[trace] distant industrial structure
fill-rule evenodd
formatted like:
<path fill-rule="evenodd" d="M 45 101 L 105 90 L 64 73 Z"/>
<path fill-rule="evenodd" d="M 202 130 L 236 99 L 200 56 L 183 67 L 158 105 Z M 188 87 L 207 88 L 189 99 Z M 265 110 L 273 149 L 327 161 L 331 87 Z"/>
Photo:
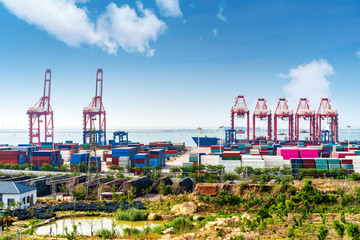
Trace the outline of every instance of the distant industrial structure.
<path fill-rule="evenodd" d="M 47 69 L 45 72 L 43 95 L 37 103 L 32 107 L 28 109 L 27 114 L 29 117 L 29 140 L 30 144 L 41 145 L 41 123 L 44 123 L 44 142 L 52 142 L 54 137 L 53 127 L 54 129 L 53 120 L 53 111 L 50 104 L 51 82 L 51 70 Z"/>
<path fill-rule="evenodd" d="M 308 98 L 300 98 L 298 106 L 295 115 L 289 107 L 285 98 L 280 98 L 273 116 L 268 108 L 265 98 L 258 98 L 253 115 L 252 131 L 253 141 L 273 141 L 278 142 L 279 138 L 278 135 L 284 135 L 287 142 L 294 143 L 305 141 L 312 144 L 333 143 L 339 143 L 338 113 L 337 109 L 333 109 L 328 98 L 322 98 L 317 113 L 312 109 L 310 107 Z M 249 142 L 249 134 L 250 130 L 249 121 L 249 117 L 250 113 L 246 104 L 244 96 L 240 95 L 235 98 L 235 105 L 231 107 L 231 128 L 225 131 L 225 142 L 227 146 L 238 141 L 236 134 L 239 133 L 244 134 L 247 136 L 241 140 Z M 258 136 L 257 131 L 257 126 L 256 122 L 257 118 L 261 121 L 265 121 L 267 127 L 266 132 L 266 136 Z M 235 131 L 235 117 L 240 118 L 244 118 L 247 120 L 245 126 L 241 126 L 247 130 Z M 287 121 L 287 133 L 279 133 L 279 120 Z M 308 134 L 308 137 L 301 139 L 299 134 Z M 302 126 L 301 121 L 306 123 L 307 126 Z M 272 119 L 274 119 L 274 125 L 272 129 Z M 272 130 L 274 130 L 274 136 L 272 136 Z M 321 123 L 326 120 L 325 124 Z"/>

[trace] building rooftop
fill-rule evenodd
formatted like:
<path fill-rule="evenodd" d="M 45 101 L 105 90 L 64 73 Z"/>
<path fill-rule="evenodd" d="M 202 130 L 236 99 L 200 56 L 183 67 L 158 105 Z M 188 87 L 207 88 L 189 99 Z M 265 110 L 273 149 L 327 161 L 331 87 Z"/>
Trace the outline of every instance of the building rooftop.
<path fill-rule="evenodd" d="M 36 187 L 30 186 L 24 184 L 8 181 L 0 181 L 0 194 L 18 194 L 27 192 L 32 191 L 37 189 Z"/>

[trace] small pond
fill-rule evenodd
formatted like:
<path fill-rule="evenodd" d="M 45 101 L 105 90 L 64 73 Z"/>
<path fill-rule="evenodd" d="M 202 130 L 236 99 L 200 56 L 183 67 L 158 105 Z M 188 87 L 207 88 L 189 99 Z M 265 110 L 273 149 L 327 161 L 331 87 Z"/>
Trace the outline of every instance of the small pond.
<path fill-rule="evenodd" d="M 107 229 L 111 231 L 114 218 L 110 217 L 79 217 L 81 218 L 65 219 L 60 219 L 50 224 L 39 227 L 36 231 L 36 234 L 41 235 L 65 235 L 65 228 L 67 227 L 69 233 L 73 230 L 73 225 L 76 224 L 77 226 L 77 231 L 79 235 L 83 235 L 90 236 L 91 234 L 91 227 L 94 234 L 96 230 L 103 229 Z M 142 229 L 146 227 L 152 227 L 163 224 L 165 221 L 138 221 L 134 222 L 128 221 L 115 221 L 116 225 L 115 230 L 121 234 L 123 233 L 122 229 L 127 227 L 131 228 L 135 228 Z"/>

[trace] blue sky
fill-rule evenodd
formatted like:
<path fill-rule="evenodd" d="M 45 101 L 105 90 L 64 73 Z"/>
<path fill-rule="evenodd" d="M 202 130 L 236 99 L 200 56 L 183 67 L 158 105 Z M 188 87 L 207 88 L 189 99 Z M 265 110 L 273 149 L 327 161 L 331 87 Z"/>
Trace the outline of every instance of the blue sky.
<path fill-rule="evenodd" d="M 320 97 L 330 97 L 334 106 L 339 109 L 341 127 L 348 125 L 360 128 L 357 98 L 360 87 L 360 3 L 356 1 L 282 1 L 278 0 L 258 1 L 159 0 L 123 1 L 33 0 L 30 5 L 28 0 L 0 0 L 0 48 L 1 52 L 0 63 L 2 90 L 0 97 L 3 112 L 0 117 L 0 125 L 4 128 L 28 128 L 26 110 L 41 97 L 45 68 L 52 69 L 52 107 L 55 113 L 55 128 L 82 128 L 82 110 L 90 101 L 94 94 L 96 69 L 104 69 L 104 104 L 107 111 L 107 128 L 194 128 L 198 126 L 216 128 L 222 125 L 230 125 L 230 109 L 236 95 L 245 95 L 249 108 L 253 111 L 257 98 L 266 98 L 270 108 L 274 111 L 278 97 L 287 97 L 291 108 L 296 110 L 298 96 L 304 96 L 310 99 L 311 108 L 317 109 Z"/>

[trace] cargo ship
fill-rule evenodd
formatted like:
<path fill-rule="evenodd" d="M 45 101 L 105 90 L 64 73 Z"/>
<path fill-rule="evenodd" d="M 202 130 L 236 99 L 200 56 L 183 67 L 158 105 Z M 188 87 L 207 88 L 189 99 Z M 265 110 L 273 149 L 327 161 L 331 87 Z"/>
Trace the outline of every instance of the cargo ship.
<path fill-rule="evenodd" d="M 197 145 L 201 147 L 208 147 L 214 145 L 216 145 L 220 139 L 216 137 L 208 137 L 204 136 L 206 137 L 192 137 L 192 138 Z M 199 139 L 199 144 L 198 142 Z"/>

